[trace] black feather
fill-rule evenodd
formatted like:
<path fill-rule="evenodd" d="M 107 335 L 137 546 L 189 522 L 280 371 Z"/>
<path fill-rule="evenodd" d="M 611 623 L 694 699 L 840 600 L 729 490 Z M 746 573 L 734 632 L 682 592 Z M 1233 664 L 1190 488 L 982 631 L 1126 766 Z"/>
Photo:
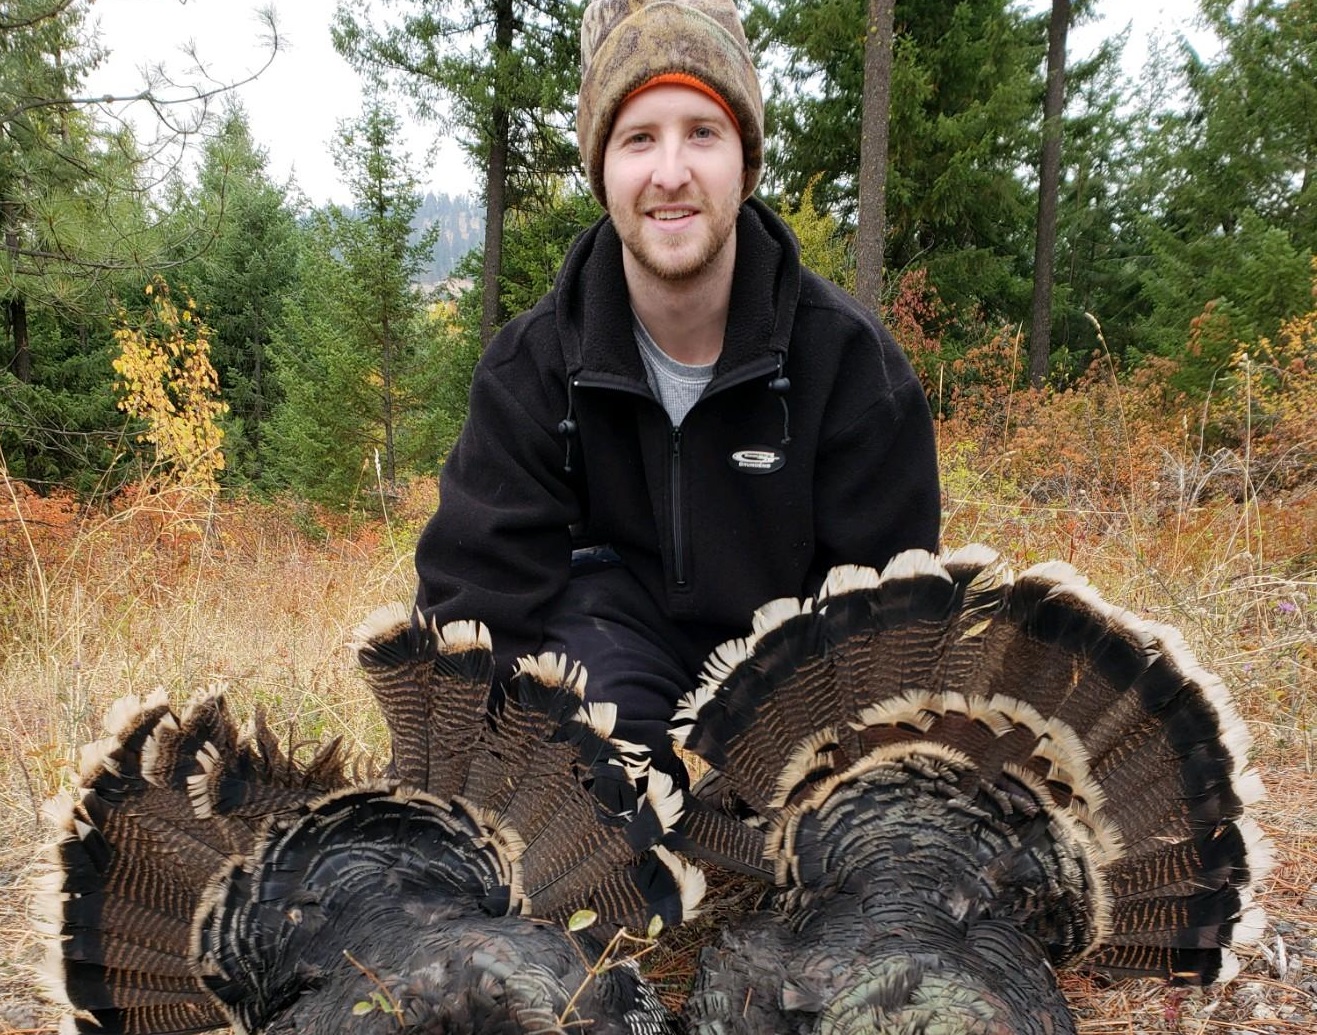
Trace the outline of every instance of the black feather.
<path fill-rule="evenodd" d="M 893 1031 L 1039 1033 L 1075 1030 L 1051 968 L 1071 964 L 1111 976 L 1156 976 L 1179 982 L 1208 983 L 1233 973 L 1232 945 L 1256 936 L 1261 922 L 1249 890 L 1267 864 L 1268 847 L 1244 812 L 1258 785 L 1246 768 L 1247 737 L 1220 683 L 1200 669 L 1173 633 L 1103 602 L 1071 568 L 1040 565 L 1014 579 L 990 550 L 972 546 L 946 558 L 915 552 L 897 558 L 882 575 L 865 569 L 836 569 L 816 600 L 766 606 L 749 640 L 727 644 L 711 656 L 700 687 L 681 704 L 673 725 L 678 741 L 716 767 L 729 792 L 759 813 L 765 861 L 775 869 L 776 892 L 763 909 L 723 932 L 718 947 L 703 955 L 687 1014 L 696 1035 L 826 1031 L 846 1035 Z M 726 827 L 690 808 L 679 831 L 697 855 L 728 856 Z"/>
<path fill-rule="evenodd" d="M 437 629 L 395 607 L 367 619 L 356 649 L 385 716 L 394 753 L 389 781 L 349 779 L 347 771 L 378 770 L 373 760 L 348 759 L 337 742 L 317 746 L 305 761 L 282 749 L 259 716 L 248 735 L 238 733 L 220 696 L 201 697 L 176 714 L 162 698 L 127 707 L 64 813 L 47 912 L 53 931 L 52 992 L 80 1013 L 71 1023 L 79 1031 L 167 1033 L 235 1026 L 246 1032 L 533 1032 L 552 1035 L 587 1029 L 602 1035 L 677 1035 L 679 1023 L 629 963 L 595 968 L 616 925 L 675 925 L 691 913 L 703 887 L 698 875 L 661 848 L 680 810 L 665 777 L 651 776 L 644 751 L 611 740 L 607 713 L 584 705 L 577 685 L 585 677 L 556 658 L 525 659 L 521 674 L 506 688 L 491 688 L 492 656 L 485 632 L 472 622 Z M 586 907 L 599 914 L 597 928 L 571 934 L 563 921 Z"/>

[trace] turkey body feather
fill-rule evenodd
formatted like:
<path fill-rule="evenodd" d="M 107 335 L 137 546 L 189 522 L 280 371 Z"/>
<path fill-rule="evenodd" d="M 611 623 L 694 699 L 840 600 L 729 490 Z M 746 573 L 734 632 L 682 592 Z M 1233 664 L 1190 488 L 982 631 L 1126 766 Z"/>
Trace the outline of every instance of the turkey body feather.
<path fill-rule="evenodd" d="M 678 743 L 706 759 L 762 822 L 761 837 L 739 861 L 742 869 L 772 871 L 777 887 L 764 909 L 729 927 L 703 955 L 685 1016 L 696 1033 L 921 1033 L 950 1035 L 1072 1032 L 1075 1026 L 1055 981 L 1054 967 L 1077 966 L 1110 976 L 1154 976 L 1185 984 L 1226 980 L 1238 968 L 1230 947 L 1258 936 L 1262 921 L 1251 890 L 1269 864 L 1269 847 L 1245 809 L 1262 791 L 1247 763 L 1247 733 L 1222 685 L 1195 663 L 1176 632 L 1108 605 L 1068 566 L 1052 563 L 1013 576 L 987 548 L 973 547 L 939 558 L 919 551 L 899 556 L 886 570 L 836 568 L 814 600 L 772 602 L 758 612 L 752 636 L 720 647 L 673 722 Z M 686 833 L 698 853 L 701 815 L 691 809 Z M 731 841 L 720 833 L 709 855 L 727 855 Z"/>
<path fill-rule="evenodd" d="M 87 749 L 78 793 L 53 809 L 61 830 L 43 908 L 51 940 L 48 980 L 53 996 L 70 1007 L 66 1032 L 194 1032 L 232 1025 L 238 1032 L 560 1033 L 583 1027 L 607 1035 L 678 1033 L 680 1024 L 631 964 L 595 966 L 614 927 L 678 923 L 692 912 L 703 890 L 702 876 L 658 845 L 680 814 L 680 801 L 640 748 L 611 739 L 612 714 L 582 701 L 585 674 L 553 656 L 525 660 L 507 690 L 491 691 L 492 658 L 487 633 L 473 622 L 435 628 L 397 606 L 374 614 L 359 630 L 355 650 L 389 727 L 394 757 L 383 775 L 330 742 L 308 753 L 282 750 L 260 714 L 246 731 L 236 728 L 222 694 L 203 695 L 176 713 L 162 694 L 114 707 L 107 738 Z M 566 921 L 580 909 L 598 915 L 601 934 L 568 932 Z"/>

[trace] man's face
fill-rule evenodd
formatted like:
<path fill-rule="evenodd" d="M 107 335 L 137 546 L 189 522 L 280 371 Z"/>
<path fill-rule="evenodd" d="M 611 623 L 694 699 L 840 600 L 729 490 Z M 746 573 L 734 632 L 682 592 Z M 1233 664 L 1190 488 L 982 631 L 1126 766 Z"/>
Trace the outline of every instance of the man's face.
<path fill-rule="evenodd" d="M 734 122 L 717 102 L 694 88 L 662 83 L 643 91 L 622 105 L 605 148 L 603 174 L 608 211 L 626 249 L 645 271 L 668 282 L 694 279 L 712 264 L 732 236 L 741 201 L 744 167 L 742 144 Z"/>

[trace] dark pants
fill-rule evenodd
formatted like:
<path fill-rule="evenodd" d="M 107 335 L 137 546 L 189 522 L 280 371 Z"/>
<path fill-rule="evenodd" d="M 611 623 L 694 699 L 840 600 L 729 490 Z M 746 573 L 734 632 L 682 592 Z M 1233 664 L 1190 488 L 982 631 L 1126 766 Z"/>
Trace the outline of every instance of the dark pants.
<path fill-rule="evenodd" d="M 614 736 L 649 747 L 655 766 L 673 775 L 684 786 L 687 782 L 685 770 L 673 751 L 667 727 L 680 698 L 694 689 L 705 659 L 716 646 L 749 630 L 671 620 L 611 550 L 577 554 L 567 588 L 554 605 L 545 624 L 544 649 L 561 653 L 586 667 L 586 700 L 614 702 L 619 708 Z"/>

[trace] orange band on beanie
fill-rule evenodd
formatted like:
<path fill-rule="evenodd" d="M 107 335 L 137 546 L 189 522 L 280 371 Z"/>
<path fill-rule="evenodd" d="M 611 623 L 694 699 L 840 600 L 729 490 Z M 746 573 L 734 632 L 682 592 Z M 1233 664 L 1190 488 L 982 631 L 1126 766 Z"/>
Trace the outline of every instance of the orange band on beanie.
<path fill-rule="evenodd" d="M 695 76 L 680 72 L 667 72 L 655 76 L 647 80 L 624 97 L 619 105 L 618 110 L 630 100 L 639 94 L 653 87 L 666 84 L 679 85 L 695 89 L 715 101 L 726 114 L 740 136 L 741 130 L 739 120 L 725 99 L 713 88 Z"/>

